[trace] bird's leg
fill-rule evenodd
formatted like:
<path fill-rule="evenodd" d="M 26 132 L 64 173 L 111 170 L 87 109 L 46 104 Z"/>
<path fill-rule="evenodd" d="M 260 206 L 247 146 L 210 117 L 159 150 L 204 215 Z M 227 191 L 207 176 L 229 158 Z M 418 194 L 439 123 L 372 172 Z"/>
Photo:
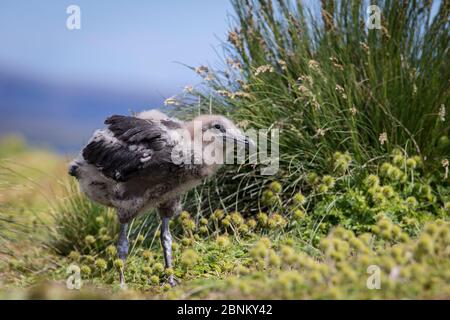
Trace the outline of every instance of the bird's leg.
<path fill-rule="evenodd" d="M 161 218 L 162 220 L 160 238 L 161 236 L 161 241 L 163 249 L 165 262 L 165 269 L 172 268 L 172 238 L 169 227 L 170 218 L 168 217 L 162 216 Z M 175 286 L 175 282 L 173 274 L 169 274 L 168 277 L 168 282 L 171 286 Z"/>
<path fill-rule="evenodd" d="M 127 230 L 128 224 L 126 223 L 121 223 L 120 228 L 119 237 L 118 241 L 117 246 L 118 257 L 124 262 L 124 268 L 125 266 L 125 261 L 128 254 L 128 245 Z M 124 270 L 120 268 L 120 286 L 121 288 L 125 288 Z"/>

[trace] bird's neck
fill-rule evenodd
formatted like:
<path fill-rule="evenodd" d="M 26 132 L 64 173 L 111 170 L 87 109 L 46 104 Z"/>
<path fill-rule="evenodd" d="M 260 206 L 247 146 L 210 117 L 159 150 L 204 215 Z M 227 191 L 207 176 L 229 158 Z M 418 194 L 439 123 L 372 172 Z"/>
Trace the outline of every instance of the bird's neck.
<path fill-rule="evenodd" d="M 210 177 L 214 175 L 222 165 L 220 164 L 216 164 L 208 165 L 204 164 L 199 167 L 199 173 L 201 177 Z"/>
<path fill-rule="evenodd" d="M 195 148 L 192 150 L 193 160 L 194 165 L 196 169 L 195 169 L 201 177 L 208 177 L 214 175 L 217 171 L 225 162 L 225 157 L 223 154 L 223 148 L 214 148 L 214 146 L 210 144 L 204 144 L 202 148 Z"/>

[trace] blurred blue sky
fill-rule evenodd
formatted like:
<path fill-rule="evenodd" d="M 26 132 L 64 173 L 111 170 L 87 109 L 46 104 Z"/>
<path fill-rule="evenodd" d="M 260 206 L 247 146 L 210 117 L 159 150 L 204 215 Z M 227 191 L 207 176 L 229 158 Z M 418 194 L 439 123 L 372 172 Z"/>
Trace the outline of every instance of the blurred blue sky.
<path fill-rule="evenodd" d="M 224 39 L 227 29 L 227 13 L 232 11 L 228 0 L 176 0 L 154 1 L 136 0 L 132 1 L 82 0 L 2 0 L 0 4 L 0 68 L 37 75 L 41 78 L 50 80 L 89 83 L 123 89 L 144 90 L 151 93 L 167 96 L 174 93 L 188 83 L 199 81 L 194 74 L 175 60 L 193 66 L 217 60 L 216 50 L 221 50 L 217 37 Z M 81 30 L 67 30 L 66 25 L 67 14 L 65 9 L 72 4 L 77 4 L 81 9 Z"/>
<path fill-rule="evenodd" d="M 102 126 L 104 118 L 115 113 L 128 114 L 130 110 L 137 111 L 162 106 L 165 99 L 181 91 L 185 85 L 199 83 L 200 79 L 193 71 L 180 63 L 192 66 L 218 62 L 221 51 L 220 39 L 225 39 L 232 10 L 229 0 L 167 0 L 163 1 L 53 0 L 0 0 L 0 135 L 13 133 L 23 135 L 31 144 L 48 147 L 65 152 L 73 152 L 86 142 L 94 129 Z M 81 8 L 81 30 L 67 30 L 67 7 L 73 3 Z"/>

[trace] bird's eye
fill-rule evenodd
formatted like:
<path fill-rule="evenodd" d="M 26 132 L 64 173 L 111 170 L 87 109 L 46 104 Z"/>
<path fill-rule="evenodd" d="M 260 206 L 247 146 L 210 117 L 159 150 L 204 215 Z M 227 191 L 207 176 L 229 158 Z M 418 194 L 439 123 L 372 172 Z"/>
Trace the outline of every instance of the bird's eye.
<path fill-rule="evenodd" d="M 215 123 L 214 128 L 220 130 L 221 129 L 221 125 L 220 124 L 216 124 Z"/>

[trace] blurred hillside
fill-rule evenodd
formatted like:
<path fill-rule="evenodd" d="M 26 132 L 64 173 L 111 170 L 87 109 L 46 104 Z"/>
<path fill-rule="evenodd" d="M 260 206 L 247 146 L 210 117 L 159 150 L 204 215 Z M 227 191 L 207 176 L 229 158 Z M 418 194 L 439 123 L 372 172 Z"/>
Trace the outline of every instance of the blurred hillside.
<path fill-rule="evenodd" d="M 36 2 L 7 0 L 0 3 L 0 137 L 6 134 L 20 134 L 34 147 L 48 147 L 62 153 L 76 153 L 96 128 L 101 127 L 104 118 L 114 113 L 128 114 L 130 110 L 136 111 L 162 106 L 165 99 L 182 90 L 185 85 L 195 85 L 199 80 L 196 74 L 177 62 L 192 66 L 196 66 L 217 57 L 217 48 L 211 45 L 218 35 L 223 35 L 226 31 L 227 22 L 226 13 L 231 7 L 228 1 L 215 1 L 199 0 L 192 3 L 178 0 L 164 1 L 137 1 L 132 4 L 123 2 L 78 0 L 76 4 L 81 10 L 81 30 L 70 30 L 66 27 L 67 7 L 75 3 L 69 0 Z M 167 23 L 167 17 L 176 22 Z"/>
<path fill-rule="evenodd" d="M 62 153 L 74 153 L 85 143 L 94 130 L 101 126 L 106 116 L 116 113 L 126 114 L 132 111 L 140 111 L 144 109 L 148 109 L 161 104 L 162 97 L 140 92 L 133 92 L 129 90 L 119 91 L 107 88 L 83 86 L 69 83 L 55 83 L 40 80 L 36 77 L 22 75 L 5 72 L 0 69 L 0 108 L 2 116 L 0 118 L 0 136 L 7 134 L 17 134 L 22 136 L 31 144 L 50 148 Z"/>

